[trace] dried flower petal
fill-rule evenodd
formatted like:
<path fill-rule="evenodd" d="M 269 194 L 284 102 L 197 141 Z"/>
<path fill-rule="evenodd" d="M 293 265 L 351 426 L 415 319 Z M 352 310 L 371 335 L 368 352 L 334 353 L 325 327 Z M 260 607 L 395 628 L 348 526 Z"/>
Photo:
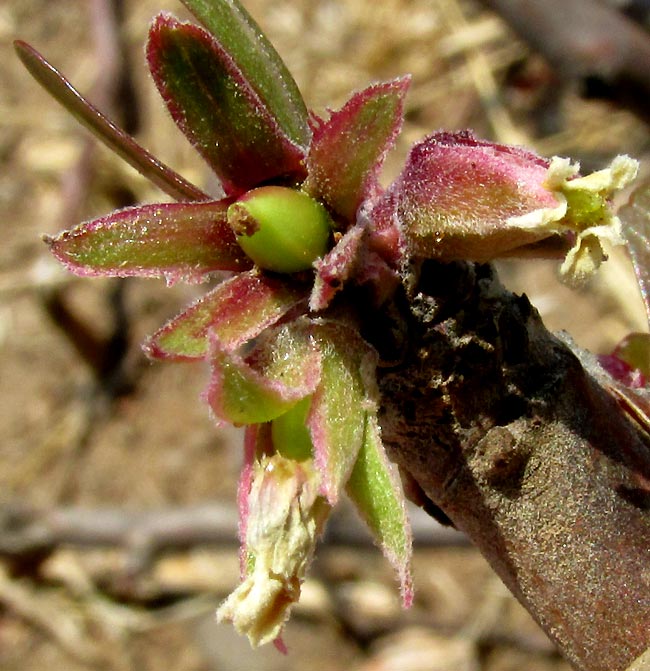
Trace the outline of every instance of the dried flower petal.
<path fill-rule="evenodd" d="M 552 232 L 562 232 L 568 229 L 577 233 L 576 240 L 560 269 L 560 273 L 568 282 L 578 284 L 589 278 L 607 257 L 602 244 L 604 240 L 614 245 L 623 244 L 620 219 L 612 213 L 609 201 L 614 193 L 623 188 L 635 178 L 638 170 L 638 162 L 622 154 L 615 158 L 609 167 L 583 177 L 577 177 L 579 168 L 577 164 L 572 167 L 567 159 L 554 158 L 549 169 L 546 185 L 557 197 L 563 196 L 566 200 L 566 215 L 559 221 L 559 225 L 551 226 Z"/>
<path fill-rule="evenodd" d="M 330 512 L 330 507 L 319 494 L 319 475 L 310 462 L 297 462 L 276 454 L 271 456 L 263 456 L 253 465 L 252 482 L 248 498 L 248 516 L 246 530 L 246 547 L 252 566 L 242 584 L 226 599 L 217 612 L 218 619 L 232 621 L 238 632 L 246 635 L 254 647 L 276 640 L 289 614 L 290 607 L 298 600 L 302 581 L 313 556 L 316 541 Z"/>

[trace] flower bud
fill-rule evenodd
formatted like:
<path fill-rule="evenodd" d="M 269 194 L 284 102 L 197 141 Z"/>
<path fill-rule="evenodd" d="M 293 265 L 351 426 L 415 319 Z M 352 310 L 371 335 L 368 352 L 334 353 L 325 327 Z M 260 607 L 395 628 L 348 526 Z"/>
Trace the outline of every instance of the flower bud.
<path fill-rule="evenodd" d="M 578 284 L 588 278 L 607 257 L 602 242 L 621 245 L 620 222 L 611 210 L 611 196 L 634 178 L 639 164 L 625 155 L 615 158 L 609 167 L 586 176 L 579 176 L 579 165 L 557 157 L 549 161 L 519 148 L 478 140 L 470 132 L 434 134 L 413 147 L 403 173 L 379 202 L 372 214 L 376 229 L 386 240 L 391 221 L 396 223 L 407 254 L 424 258 L 435 258 L 445 262 L 461 259 L 485 262 L 501 257 L 523 254 L 553 236 L 561 236 L 571 246 L 560 269 L 560 276 L 569 283 Z M 537 252 L 543 254 L 543 248 L 539 245 Z"/>
<path fill-rule="evenodd" d="M 251 190 L 228 208 L 227 220 L 237 237 L 238 243 L 247 255 L 261 268 L 282 273 L 291 273 L 309 269 L 314 261 L 327 252 L 332 228 L 330 216 L 324 206 L 303 192 L 285 187 L 266 186 Z"/>

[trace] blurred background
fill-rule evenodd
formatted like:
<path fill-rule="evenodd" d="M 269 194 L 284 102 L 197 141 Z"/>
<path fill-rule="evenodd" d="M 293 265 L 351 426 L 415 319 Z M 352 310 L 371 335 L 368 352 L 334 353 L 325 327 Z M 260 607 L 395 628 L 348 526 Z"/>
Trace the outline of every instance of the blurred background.
<path fill-rule="evenodd" d="M 165 113 L 146 70 L 142 51 L 150 18 L 162 8 L 190 18 L 179 2 L 168 0 L 6 0 L 0 7 L 0 324 L 0 670 L 285 671 L 403 671 L 568 670 L 551 645 L 463 537 L 416 516 L 415 606 L 404 613 L 391 569 L 343 510 L 321 548 L 284 637 L 291 653 L 283 657 L 271 647 L 254 651 L 228 627 L 215 624 L 214 609 L 239 580 L 234 505 L 241 453 L 239 432 L 215 429 L 200 396 L 207 374 L 201 365 L 148 363 L 138 343 L 204 289 L 145 281 L 78 280 L 67 275 L 50 259 L 41 237 L 130 203 L 162 200 L 155 188 L 96 143 L 31 79 L 12 52 L 12 39 L 28 40 L 101 108 L 137 135 L 141 143 L 196 184 L 215 189 L 208 172 Z M 643 175 L 650 173 L 650 55 L 646 4 L 580 0 L 578 12 L 563 14 L 572 0 L 542 2 L 547 17 L 518 15 L 520 3 L 447 0 L 248 0 L 244 3 L 279 50 L 316 114 L 341 105 L 353 90 L 406 73 L 413 74 L 404 130 L 385 167 L 386 182 L 396 175 L 410 145 L 434 130 L 471 128 L 485 138 L 531 146 L 544 155 L 570 155 L 591 171 L 621 152 L 641 159 Z M 578 293 L 558 284 L 555 264 L 529 261 L 501 263 L 502 279 L 513 290 L 527 293 L 552 330 L 567 329 L 581 346 L 607 353 L 627 332 L 647 329 L 643 307 L 626 254 L 618 249 L 595 281 Z M 634 40 L 624 34 L 623 16 L 634 16 Z M 616 18 L 594 26 L 601 10 Z M 517 32 L 492 7 L 508 14 Z"/>

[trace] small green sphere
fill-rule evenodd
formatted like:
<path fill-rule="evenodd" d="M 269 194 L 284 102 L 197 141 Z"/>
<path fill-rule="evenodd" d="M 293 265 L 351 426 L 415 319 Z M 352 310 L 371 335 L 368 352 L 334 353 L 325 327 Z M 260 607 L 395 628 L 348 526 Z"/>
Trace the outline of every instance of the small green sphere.
<path fill-rule="evenodd" d="M 276 186 L 266 186 L 251 190 L 230 206 L 227 212 L 227 221 L 236 234 L 239 245 L 255 264 L 264 269 L 282 273 L 292 273 L 309 269 L 314 261 L 325 254 L 328 250 L 332 227 L 331 219 L 324 206 L 303 192 L 291 188 Z"/>

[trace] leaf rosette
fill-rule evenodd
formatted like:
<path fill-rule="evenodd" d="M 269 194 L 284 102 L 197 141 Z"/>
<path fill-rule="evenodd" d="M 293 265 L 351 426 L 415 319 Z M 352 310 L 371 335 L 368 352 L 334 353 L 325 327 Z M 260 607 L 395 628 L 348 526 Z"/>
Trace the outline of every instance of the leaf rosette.
<path fill-rule="evenodd" d="M 146 53 L 151 74 L 174 122 L 220 180 L 225 196 L 215 199 L 154 158 L 81 96 L 36 50 L 19 41 L 15 48 L 30 72 L 92 132 L 177 202 L 126 208 L 46 239 L 53 254 L 73 272 L 83 276 L 160 277 L 168 282 L 206 282 L 216 274 L 227 277 L 152 335 L 143 346 L 150 358 L 208 362 L 212 374 L 204 396 L 217 422 L 245 426 L 244 464 L 239 485 L 243 582 L 219 610 L 219 618 L 230 620 L 256 645 L 279 639 L 291 606 L 296 601 L 318 537 L 342 493 L 346 492 L 398 574 L 405 606 L 411 603 L 411 538 L 400 476 L 382 446 L 375 375 L 379 355 L 360 334 L 363 314 L 378 309 L 405 283 L 413 258 L 488 260 L 508 254 L 567 254 L 561 272 L 578 280 L 593 271 L 604 256 L 601 239 L 619 240 L 619 224 L 608 208 L 610 196 L 632 178 L 636 163 L 622 156 L 608 169 L 583 178 L 566 159 L 547 160 L 520 149 L 477 140 L 471 133 L 436 133 L 413 147 L 401 175 L 385 190 L 378 181 L 382 165 L 401 128 L 409 77 L 368 86 L 323 119 L 310 114 L 290 73 L 254 21 L 236 0 L 183 0 L 202 27 L 162 13 L 151 24 Z"/>

